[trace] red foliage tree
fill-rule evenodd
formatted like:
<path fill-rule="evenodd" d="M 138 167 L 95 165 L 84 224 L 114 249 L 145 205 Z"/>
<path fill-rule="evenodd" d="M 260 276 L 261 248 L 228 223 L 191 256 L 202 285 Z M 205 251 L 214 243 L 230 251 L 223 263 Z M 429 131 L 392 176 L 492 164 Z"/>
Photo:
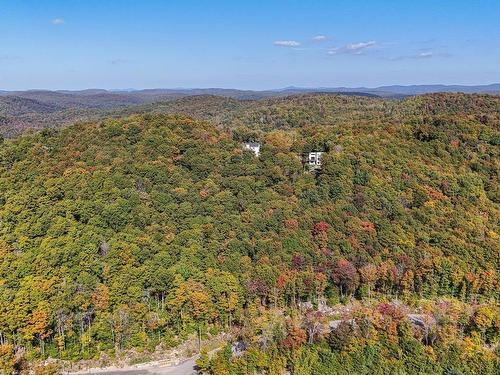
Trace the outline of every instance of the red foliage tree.
<path fill-rule="evenodd" d="M 355 291 L 359 284 L 359 275 L 356 269 L 353 264 L 349 260 L 342 259 L 337 262 L 337 264 L 333 271 L 332 276 L 333 281 L 339 286 L 342 297 L 345 294 L 351 294 Z"/>
<path fill-rule="evenodd" d="M 312 230 L 312 234 L 316 237 L 326 235 L 326 233 L 330 227 L 331 226 L 327 223 L 323 221 L 318 222 L 320 223 L 315 224 Z"/>

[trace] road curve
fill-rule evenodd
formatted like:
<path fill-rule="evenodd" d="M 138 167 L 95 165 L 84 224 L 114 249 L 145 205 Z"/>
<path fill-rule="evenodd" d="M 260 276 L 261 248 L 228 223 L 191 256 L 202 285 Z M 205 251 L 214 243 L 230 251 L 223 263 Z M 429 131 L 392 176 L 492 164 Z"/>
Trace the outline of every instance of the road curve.
<path fill-rule="evenodd" d="M 121 369 L 104 370 L 90 369 L 92 370 L 78 372 L 79 375 L 88 374 L 111 375 L 181 375 L 190 375 L 196 373 L 195 366 L 195 362 L 198 357 L 198 354 L 177 365 L 166 365 L 162 366 L 160 365 L 147 366 L 139 368 L 134 368 L 130 367 Z"/>

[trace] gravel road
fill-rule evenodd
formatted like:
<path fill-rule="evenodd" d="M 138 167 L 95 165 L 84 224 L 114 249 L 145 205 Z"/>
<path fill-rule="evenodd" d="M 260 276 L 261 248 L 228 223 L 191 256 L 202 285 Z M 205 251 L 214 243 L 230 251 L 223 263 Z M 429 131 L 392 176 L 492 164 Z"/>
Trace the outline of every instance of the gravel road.
<path fill-rule="evenodd" d="M 134 368 L 129 368 L 109 370 L 100 370 L 93 372 L 93 370 L 86 372 L 78 372 L 78 374 L 118 375 L 186 375 L 190 375 L 195 373 L 195 362 L 199 355 L 197 355 L 177 365 L 153 366 L 149 366 L 142 368 L 132 369 Z"/>

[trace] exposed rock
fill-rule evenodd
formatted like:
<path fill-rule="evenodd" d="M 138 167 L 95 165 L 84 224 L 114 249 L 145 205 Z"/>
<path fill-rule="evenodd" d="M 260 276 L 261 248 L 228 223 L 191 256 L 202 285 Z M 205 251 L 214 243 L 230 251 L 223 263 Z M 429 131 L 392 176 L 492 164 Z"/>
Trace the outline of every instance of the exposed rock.
<path fill-rule="evenodd" d="M 108 242 L 104 241 L 103 240 L 99 246 L 99 254 L 102 256 L 106 256 L 108 253 L 110 249 L 110 244 Z"/>

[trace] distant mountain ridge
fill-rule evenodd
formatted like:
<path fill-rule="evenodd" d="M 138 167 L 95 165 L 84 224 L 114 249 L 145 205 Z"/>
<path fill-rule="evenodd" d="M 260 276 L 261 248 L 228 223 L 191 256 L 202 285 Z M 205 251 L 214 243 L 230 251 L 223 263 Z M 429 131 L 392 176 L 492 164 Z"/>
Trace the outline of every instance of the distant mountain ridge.
<path fill-rule="evenodd" d="M 381 86 L 373 88 L 363 87 L 320 87 L 316 88 L 292 87 L 283 88 L 275 91 L 283 93 L 284 92 L 293 92 L 297 93 L 310 92 L 326 92 L 349 93 L 359 92 L 360 93 L 373 94 L 381 96 L 396 96 L 403 95 L 407 96 L 441 92 L 448 93 L 477 93 L 500 94 L 500 86 L 499 82 L 494 84 L 484 85 L 444 85 L 440 84 L 430 85 L 393 85 Z"/>
<path fill-rule="evenodd" d="M 0 135 L 10 137 L 14 136 L 28 129 L 56 128 L 79 121 L 95 120 L 109 116 L 119 116 L 140 112 L 181 113 L 194 117 L 225 123 L 232 118 L 240 111 L 250 111 L 260 107 L 261 114 L 257 116 L 257 121 L 269 110 L 267 101 L 286 101 L 292 106 L 286 110 L 292 110 L 294 105 L 301 101 L 301 97 L 330 96 L 337 96 L 352 104 L 364 97 L 381 102 L 390 103 L 408 99 L 417 98 L 424 94 L 438 96 L 455 95 L 461 99 L 461 105 L 468 106 L 468 95 L 490 96 L 488 100 L 496 100 L 500 90 L 500 83 L 486 86 L 446 86 L 442 85 L 424 86 L 385 86 L 377 88 L 311 88 L 289 87 L 277 90 L 258 91 L 216 88 L 194 89 L 175 88 L 171 89 L 150 89 L 130 91 L 110 91 L 102 89 L 89 89 L 76 91 L 60 90 L 56 91 L 38 90 L 0 92 Z M 256 120 L 243 116 L 244 121 Z M 351 96 L 352 102 L 346 99 Z M 411 95 L 414 91 L 419 93 Z"/>
<path fill-rule="evenodd" d="M 77 97 L 88 97 L 104 95 L 110 95 L 128 99 L 126 104 L 144 103 L 166 98 L 176 98 L 195 95 L 214 95 L 225 96 L 238 99 L 258 99 L 273 96 L 300 93 L 327 92 L 332 93 L 348 93 L 371 94 L 381 96 L 407 96 L 441 92 L 450 93 L 460 92 L 465 93 L 477 93 L 500 94 L 500 82 L 486 85 L 445 85 L 441 84 L 423 85 L 388 85 L 371 88 L 367 87 L 301 87 L 291 86 L 283 88 L 264 90 L 247 90 L 227 88 L 179 88 L 127 89 L 117 89 L 109 90 L 96 88 L 80 90 L 46 90 L 40 89 L 20 91 L 12 91 L 0 90 L 0 96 L 18 96 L 28 98 L 59 95 L 69 95 Z"/>

